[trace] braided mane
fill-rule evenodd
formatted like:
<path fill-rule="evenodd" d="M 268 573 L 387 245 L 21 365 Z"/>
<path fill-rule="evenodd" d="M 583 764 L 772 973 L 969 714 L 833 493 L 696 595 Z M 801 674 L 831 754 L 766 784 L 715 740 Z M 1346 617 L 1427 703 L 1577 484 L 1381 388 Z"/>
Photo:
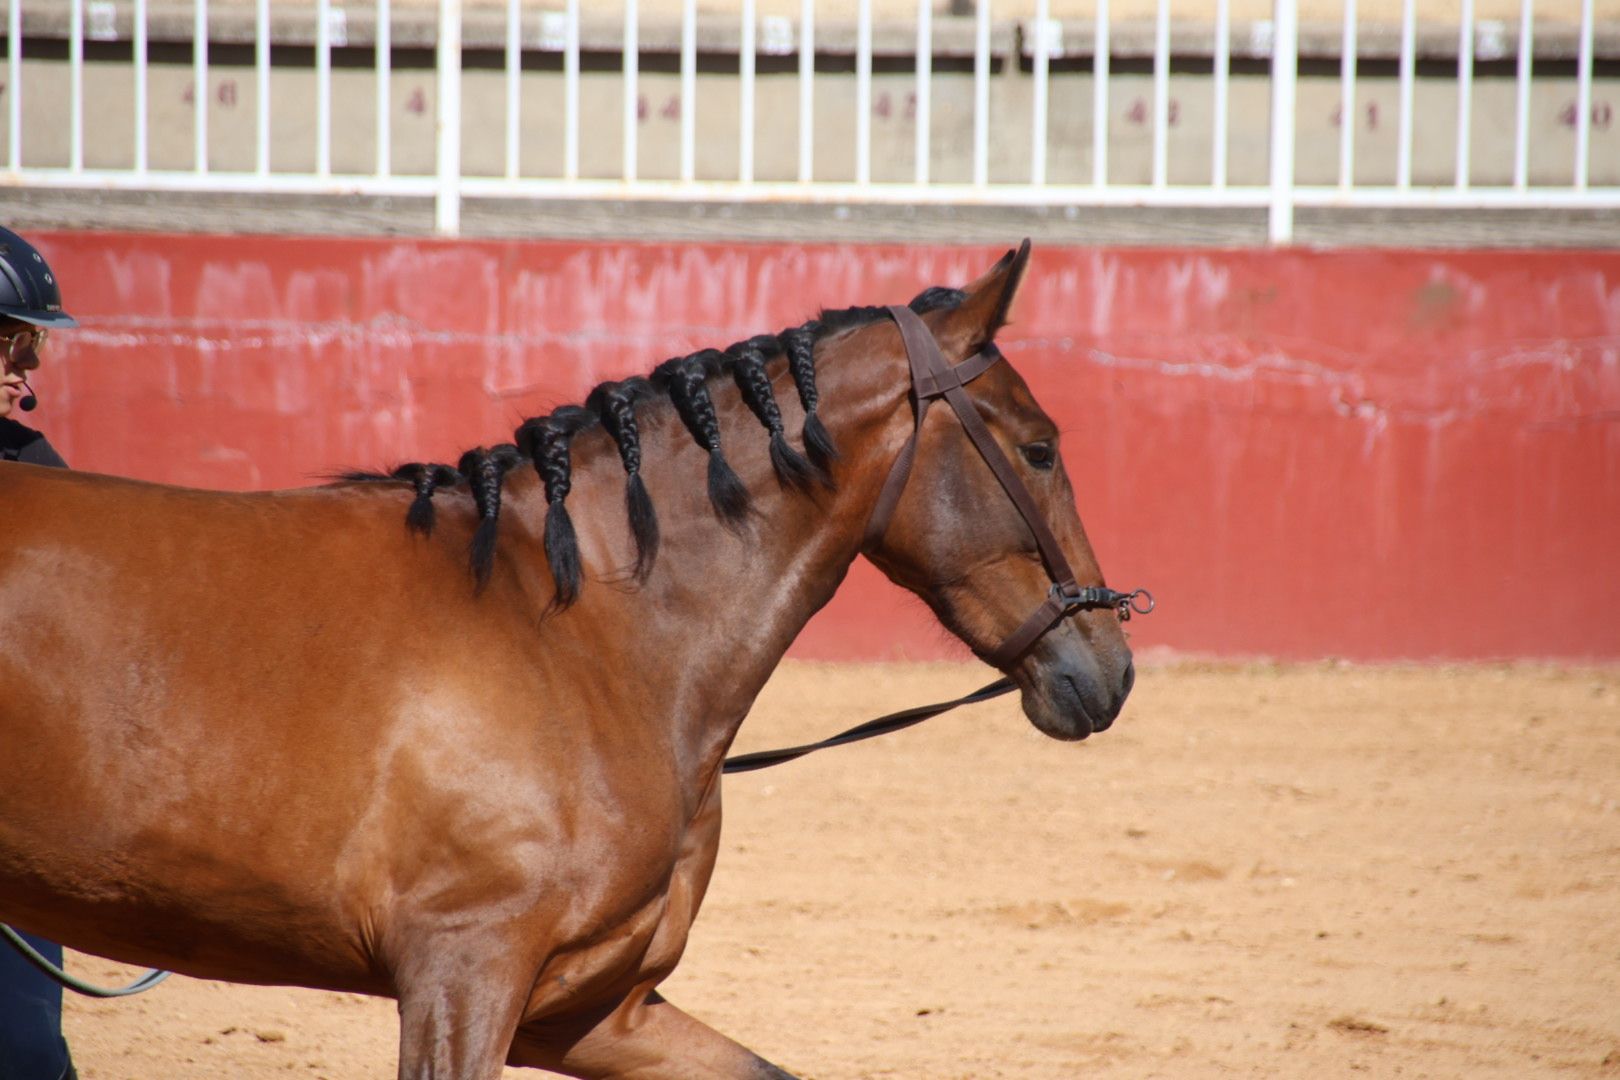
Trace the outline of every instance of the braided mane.
<path fill-rule="evenodd" d="M 584 405 L 563 405 L 545 416 L 528 418 L 516 429 L 513 442 L 467 450 L 454 467 L 441 463 L 407 463 L 387 472 L 349 472 L 337 479 L 350 482 L 411 484 L 415 496 L 404 518 L 409 528 L 426 536 L 435 525 L 434 493 L 467 484 L 480 519 L 467 554 L 476 589 L 483 590 L 493 570 L 504 477 L 527 460 L 543 483 L 547 506 L 543 546 L 556 587 L 552 609 L 564 609 L 576 601 L 583 580 L 576 532 L 565 503 L 571 487 L 570 443 L 576 434 L 600 424 L 615 441 L 627 479 L 624 503 L 636 550 L 633 578 L 644 581 L 655 561 L 661 537 L 655 509 L 640 475 L 641 453 L 636 411 L 641 403 L 669 399 L 692 438 L 709 453 L 707 492 L 716 515 L 727 528 L 740 529 L 753 512 L 750 493 L 723 455 L 718 421 L 708 382 L 727 375 L 737 384 L 741 398 L 768 434 L 772 466 L 781 485 L 805 493 L 818 484 L 831 488 L 830 464 L 839 454 L 819 415 L 813 348 L 823 338 L 887 318 L 885 307 L 863 306 L 826 312 L 800 326 L 735 343 L 724 350 L 708 349 L 663 361 L 648 375 L 601 383 L 591 390 Z M 784 357 L 806 417 L 800 433 L 805 453 L 789 444 L 767 366 Z M 920 314 L 961 304 L 966 295 L 960 290 L 932 286 L 910 301 L 909 308 Z"/>

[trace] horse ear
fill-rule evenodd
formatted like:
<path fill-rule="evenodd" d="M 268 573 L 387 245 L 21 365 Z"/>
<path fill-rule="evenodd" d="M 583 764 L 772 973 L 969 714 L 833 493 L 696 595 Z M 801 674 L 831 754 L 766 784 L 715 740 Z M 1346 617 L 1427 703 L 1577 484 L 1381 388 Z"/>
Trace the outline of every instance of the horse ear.
<path fill-rule="evenodd" d="M 967 297 L 960 305 L 949 311 L 933 330 L 947 356 L 962 357 L 971 356 L 993 340 L 996 334 L 1008 321 L 1011 308 L 1029 260 L 1032 245 L 1027 237 L 1016 251 L 1009 251 L 984 275 L 965 289 Z"/>

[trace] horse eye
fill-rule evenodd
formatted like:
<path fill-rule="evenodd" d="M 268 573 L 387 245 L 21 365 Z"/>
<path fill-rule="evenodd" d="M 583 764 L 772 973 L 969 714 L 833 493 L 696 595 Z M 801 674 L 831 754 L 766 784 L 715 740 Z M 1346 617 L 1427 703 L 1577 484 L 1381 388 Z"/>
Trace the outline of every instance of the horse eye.
<path fill-rule="evenodd" d="M 1040 470 L 1051 470 L 1055 461 L 1055 457 L 1052 447 L 1046 443 L 1033 443 L 1021 447 L 1020 451 L 1027 462 L 1033 467 Z"/>

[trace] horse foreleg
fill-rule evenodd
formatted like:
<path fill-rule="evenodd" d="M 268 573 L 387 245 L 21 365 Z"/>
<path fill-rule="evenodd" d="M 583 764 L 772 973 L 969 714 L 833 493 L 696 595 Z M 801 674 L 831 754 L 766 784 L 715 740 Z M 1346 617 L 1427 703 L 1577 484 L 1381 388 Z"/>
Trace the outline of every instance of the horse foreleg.
<path fill-rule="evenodd" d="M 395 975 L 400 1017 L 399 1080 L 498 1080 L 520 1016 L 528 988 L 521 975 L 498 957 L 446 951 Z"/>
<path fill-rule="evenodd" d="M 796 1080 L 783 1070 L 681 1011 L 652 990 L 632 997 L 611 1014 L 582 1033 L 568 1033 L 549 1028 L 519 1027 L 508 1064 L 547 1069 L 586 1080 Z"/>

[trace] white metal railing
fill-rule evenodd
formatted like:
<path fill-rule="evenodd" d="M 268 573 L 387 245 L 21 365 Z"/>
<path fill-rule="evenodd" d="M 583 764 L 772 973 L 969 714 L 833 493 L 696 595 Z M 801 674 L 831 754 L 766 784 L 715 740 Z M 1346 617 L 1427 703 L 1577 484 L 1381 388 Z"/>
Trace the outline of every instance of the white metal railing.
<path fill-rule="evenodd" d="M 1456 32 L 1455 170 L 1449 184 L 1414 182 L 1417 0 L 1403 0 L 1396 65 L 1398 96 L 1393 178 L 1379 185 L 1357 182 L 1358 59 L 1364 42 L 1354 0 L 1345 0 L 1340 36 L 1336 183 L 1299 183 L 1296 142 L 1300 37 L 1296 0 L 1274 0 L 1272 21 L 1254 25 L 1247 51 L 1269 58 L 1270 126 L 1263 177 L 1239 183 L 1232 175 L 1233 27 L 1230 0 L 1214 0 L 1210 46 L 1209 175 L 1202 182 L 1172 181 L 1172 0 L 1157 0 L 1151 31 L 1151 108 L 1141 111 L 1148 130 L 1146 180 L 1112 180 L 1110 153 L 1118 150 L 1112 62 L 1119 33 L 1103 0 L 1090 27 L 1060 27 L 1043 0 L 1010 48 L 993 33 L 993 0 L 980 0 L 968 28 L 971 57 L 971 135 L 964 179 L 942 179 L 934 167 L 939 34 L 931 0 L 917 0 L 912 48 L 896 50 L 893 32 L 884 37 L 882 56 L 912 56 L 910 180 L 874 178 L 874 62 L 880 51 L 872 0 L 857 0 L 852 42 L 845 41 L 851 73 L 818 77 L 816 3 L 804 0 L 791 45 L 797 81 L 793 179 L 760 179 L 757 117 L 761 28 L 755 0 L 741 0 L 736 26 L 737 168 L 735 179 L 698 179 L 699 132 L 699 22 L 696 0 L 682 0 L 678 39 L 678 164 L 669 176 L 652 176 L 642 163 L 640 78 L 644 51 L 636 0 L 625 0 L 618 42 L 620 170 L 618 176 L 587 178 L 581 168 L 581 134 L 598 139 L 609 127 L 599 111 L 584 117 L 580 1 L 565 0 L 562 13 L 504 0 L 502 165 L 489 175 L 463 169 L 463 0 L 437 0 L 433 168 L 395 169 L 393 12 L 387 0 L 376 0 L 371 38 L 375 67 L 374 168 L 334 169 L 333 49 L 351 45 L 341 0 L 316 0 L 314 28 L 314 166 L 301 171 L 275 167 L 272 125 L 270 0 L 252 0 L 253 129 L 251 167 L 215 168 L 211 160 L 210 21 L 226 17 L 224 6 L 191 0 L 191 167 L 153 167 L 148 0 L 128 0 L 134 101 L 133 150 L 127 167 L 86 162 L 85 0 L 70 0 L 67 25 L 68 147 L 65 163 L 31 159 L 23 131 L 37 92 L 25 82 L 25 7 L 60 13 L 60 0 L 8 0 L 5 84 L 8 156 L 0 184 L 14 186 L 421 195 L 435 198 L 438 231 L 455 234 L 463 197 L 513 197 L 1037 205 L 1254 207 L 1267 211 L 1272 241 L 1287 243 L 1298 207 L 1620 208 L 1620 184 L 1592 182 L 1595 20 L 1592 0 L 1580 0 L 1574 52 L 1573 158 L 1568 184 L 1530 182 L 1536 0 L 1522 0 L 1517 28 L 1510 180 L 1479 185 L 1473 171 L 1477 23 L 1472 0 L 1463 0 Z M 524 55 L 536 51 L 555 57 L 562 115 L 560 166 L 548 176 L 524 172 Z M 1028 163 L 1016 178 L 991 178 L 992 130 L 1010 117 L 992 114 L 992 69 L 997 62 L 1021 66 L 1027 52 L 1027 105 Z M 1089 168 L 1068 179 L 1053 178 L 1051 117 L 1056 83 L 1079 72 L 1091 76 Z M 836 180 L 817 161 L 817 124 L 844 123 L 853 157 L 852 175 Z M 817 79 L 853 78 L 854 116 L 836 118 L 816 109 Z M 1089 63 L 1059 68 L 1053 62 L 1089 53 Z M 585 51 L 611 56 L 599 33 Z M 705 52 L 730 52 L 710 35 Z"/>
<path fill-rule="evenodd" d="M 1278 118 L 1288 118 L 1287 122 L 1271 124 L 1270 169 L 1268 235 L 1273 243 L 1285 243 L 1292 237 L 1296 194 L 1294 180 L 1295 156 L 1294 152 L 1297 68 L 1297 8 L 1292 2 L 1275 4 L 1271 109 L 1271 116 Z M 1221 101 L 1216 107 L 1224 111 L 1229 104 Z M 1346 116 L 1340 121 L 1345 124 L 1352 123 L 1352 117 Z"/>

